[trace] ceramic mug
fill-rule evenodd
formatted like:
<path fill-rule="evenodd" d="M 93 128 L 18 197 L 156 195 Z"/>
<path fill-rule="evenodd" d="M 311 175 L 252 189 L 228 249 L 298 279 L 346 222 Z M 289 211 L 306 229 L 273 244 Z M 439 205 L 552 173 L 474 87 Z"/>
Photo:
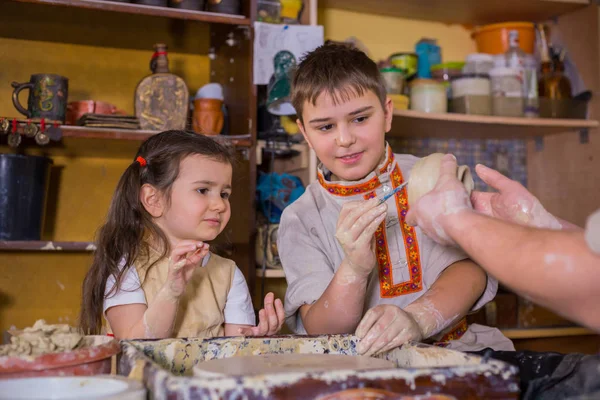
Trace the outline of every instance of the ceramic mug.
<path fill-rule="evenodd" d="M 444 154 L 440 153 L 434 153 L 417 161 L 411 170 L 407 188 L 409 205 L 413 205 L 424 195 L 434 188 L 439 177 L 441 162 Z M 472 174 L 468 166 L 464 165 L 459 165 L 457 171 L 457 179 L 464 184 L 469 196 L 474 188 L 474 182 Z"/>
<path fill-rule="evenodd" d="M 195 132 L 210 135 L 218 135 L 222 131 L 224 120 L 224 116 L 222 111 L 223 101 L 218 99 L 201 98 L 194 100 L 194 107 L 192 127 Z"/>
<path fill-rule="evenodd" d="M 46 119 L 56 121 L 64 122 L 67 108 L 68 86 L 68 79 L 62 76 L 51 74 L 33 74 L 29 82 L 23 83 L 13 82 L 12 86 L 14 89 L 12 96 L 13 104 L 17 110 L 28 118 L 35 119 Z M 27 108 L 24 108 L 20 103 L 18 97 L 19 93 L 25 89 L 29 89 Z"/>

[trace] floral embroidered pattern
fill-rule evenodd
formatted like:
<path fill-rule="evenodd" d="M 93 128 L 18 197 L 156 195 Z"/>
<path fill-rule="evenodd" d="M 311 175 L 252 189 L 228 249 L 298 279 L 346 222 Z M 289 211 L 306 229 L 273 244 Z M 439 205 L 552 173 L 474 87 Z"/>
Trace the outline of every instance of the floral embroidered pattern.
<path fill-rule="evenodd" d="M 386 234 L 386 223 L 383 221 L 376 231 L 375 236 L 375 247 L 379 270 L 380 292 L 381 298 L 391 298 L 422 291 L 422 272 L 418 242 L 415 229 L 404 222 L 408 210 L 407 193 L 405 188 L 395 195 L 396 205 L 406 253 L 410 279 L 404 282 L 394 284 L 392 268 L 392 262 L 390 258 Z M 393 188 L 397 187 L 403 183 L 403 178 L 400 168 L 396 165 L 390 174 Z M 366 199 L 374 197 L 376 193 L 372 192 L 364 196 Z"/>
<path fill-rule="evenodd" d="M 438 342 L 434 342 L 433 344 L 439 347 L 447 347 L 450 341 L 460 339 L 464 335 L 468 328 L 468 326 L 466 318 L 464 318 L 456 324 L 452 330 L 444 335 Z"/>

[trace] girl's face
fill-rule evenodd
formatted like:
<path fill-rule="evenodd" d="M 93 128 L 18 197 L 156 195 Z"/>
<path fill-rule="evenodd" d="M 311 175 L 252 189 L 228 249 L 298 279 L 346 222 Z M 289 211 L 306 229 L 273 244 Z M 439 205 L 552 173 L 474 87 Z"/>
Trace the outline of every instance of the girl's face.
<path fill-rule="evenodd" d="M 154 220 L 164 231 L 173 246 L 182 240 L 211 241 L 219 235 L 228 223 L 231 213 L 229 198 L 231 194 L 232 168 L 230 164 L 217 161 L 201 155 L 190 155 L 181 161 L 178 177 L 173 184 L 171 190 L 170 204 L 166 206 L 161 216 Z"/>

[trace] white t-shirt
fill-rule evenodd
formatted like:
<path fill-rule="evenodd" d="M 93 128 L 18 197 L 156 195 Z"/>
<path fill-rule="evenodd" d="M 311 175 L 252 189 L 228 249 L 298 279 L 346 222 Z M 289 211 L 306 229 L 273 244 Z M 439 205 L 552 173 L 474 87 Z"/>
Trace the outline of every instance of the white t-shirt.
<path fill-rule="evenodd" d="M 255 326 L 255 315 L 248 287 L 242 272 L 236 266 L 231 287 L 228 294 L 224 311 L 224 317 L 225 323 Z M 106 310 L 114 306 L 132 304 L 147 304 L 146 298 L 143 290 L 141 286 L 139 276 L 136 268 L 130 267 L 122 278 L 122 283 L 119 291 L 107 298 L 106 297 L 115 285 L 115 278 L 112 274 L 108 279 L 105 288 L 105 297 L 103 307 L 104 314 L 106 314 Z M 202 267 L 206 265 L 210 257 L 210 253 L 202 260 Z M 124 262 L 119 267 L 123 268 Z"/>

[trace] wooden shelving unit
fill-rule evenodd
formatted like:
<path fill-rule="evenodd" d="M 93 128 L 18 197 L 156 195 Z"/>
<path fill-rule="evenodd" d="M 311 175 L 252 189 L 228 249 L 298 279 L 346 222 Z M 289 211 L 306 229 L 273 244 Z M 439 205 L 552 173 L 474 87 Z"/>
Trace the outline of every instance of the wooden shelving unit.
<path fill-rule="evenodd" d="M 361 13 L 384 15 L 384 16 L 435 21 L 450 23 L 473 25 L 510 21 L 544 21 L 582 8 L 590 4 L 589 0 L 508 0 L 500 1 L 464 0 L 454 0 L 450 2 L 443 0 L 378 0 L 376 6 L 371 3 L 359 0 L 321 0 L 320 4 L 326 7 L 346 10 Z"/>
<path fill-rule="evenodd" d="M 588 329 L 581 327 L 549 327 L 547 328 L 519 329 L 503 329 L 502 332 L 506 337 L 513 340 L 518 339 L 544 338 L 557 337 L 584 336 L 591 335 L 597 335 L 596 333 Z"/>
<path fill-rule="evenodd" d="M 158 17 L 196 21 L 208 23 L 239 25 L 250 25 L 250 19 L 242 15 L 235 15 L 215 13 L 153 6 L 98 0 L 10 0 L 15 2 L 57 6 L 103 11 Z"/>
<path fill-rule="evenodd" d="M 578 131 L 584 129 L 596 129 L 599 125 L 598 121 L 592 120 L 537 118 L 522 118 L 472 115 L 451 113 L 439 114 L 428 113 L 410 110 L 395 110 L 391 133 L 387 135 L 395 137 L 426 137 L 468 139 L 530 139 L 538 137 L 553 135 L 570 131 Z"/>
<path fill-rule="evenodd" d="M 0 252 L 9 251 L 59 252 L 92 252 L 96 250 L 96 245 L 92 242 L 75 242 L 53 241 L 0 241 Z"/>

